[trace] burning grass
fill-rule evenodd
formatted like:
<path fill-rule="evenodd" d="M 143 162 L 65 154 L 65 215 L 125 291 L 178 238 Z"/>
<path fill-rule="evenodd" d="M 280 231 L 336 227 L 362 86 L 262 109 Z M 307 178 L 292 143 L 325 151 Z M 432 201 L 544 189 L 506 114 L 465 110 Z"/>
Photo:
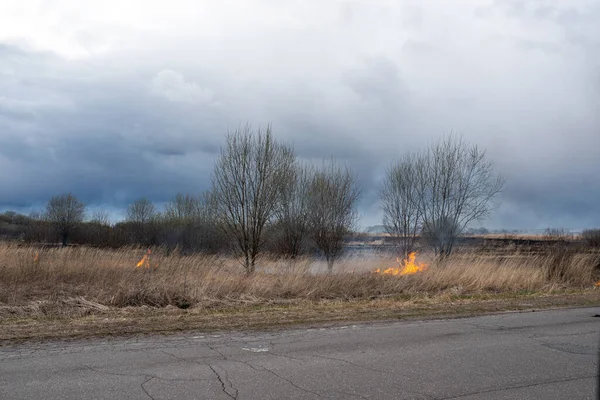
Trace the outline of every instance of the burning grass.
<path fill-rule="evenodd" d="M 439 263 L 425 255 L 418 263 L 414 258 L 407 260 L 420 268 L 407 275 L 390 276 L 385 274 L 386 269 L 395 268 L 397 264 L 384 257 L 352 258 L 339 261 L 335 274 L 325 274 L 327 264 L 312 259 L 290 260 L 264 260 L 253 276 L 246 276 L 235 260 L 218 256 L 196 255 L 192 256 L 166 255 L 158 249 L 151 253 L 136 249 L 104 250 L 89 248 L 56 248 L 38 251 L 31 248 L 0 243 L 0 316 L 79 316 L 104 312 L 110 309 L 130 307 L 169 307 L 203 309 L 222 309 L 234 307 L 299 304 L 305 302 L 364 300 L 391 298 L 405 299 L 436 298 L 443 299 L 447 296 L 469 296 L 487 294 L 549 293 L 593 287 L 598 278 L 599 253 L 551 252 L 546 254 L 499 256 L 472 254 L 459 254 Z M 378 268 L 383 274 L 372 273 Z"/>
<path fill-rule="evenodd" d="M 401 275 L 399 276 L 412 275 L 424 271 L 428 268 L 428 264 L 416 262 L 416 252 L 411 252 L 406 260 L 401 260 L 397 257 L 397 261 L 399 265 L 398 267 L 390 267 L 383 270 L 381 268 L 377 268 L 374 272 L 386 275 Z"/>

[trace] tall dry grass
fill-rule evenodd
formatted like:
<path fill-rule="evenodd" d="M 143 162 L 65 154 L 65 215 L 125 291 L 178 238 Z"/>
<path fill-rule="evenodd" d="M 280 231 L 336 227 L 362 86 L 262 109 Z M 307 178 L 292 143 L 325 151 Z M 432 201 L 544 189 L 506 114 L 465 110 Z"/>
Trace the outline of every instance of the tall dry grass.
<path fill-rule="evenodd" d="M 0 315 L 33 313 L 50 314 L 72 313 L 74 309 L 85 313 L 110 307 L 144 306 L 157 307 L 214 307 L 298 302 L 308 300 L 327 300 L 369 299 L 391 296 L 412 296 L 448 293 L 463 295 L 491 292 L 496 293 L 541 292 L 572 287 L 590 287 L 597 278 L 600 254 L 568 251 L 552 251 L 539 255 L 514 254 L 509 256 L 489 255 L 472 253 L 458 254 L 439 263 L 423 254 L 422 260 L 430 263 L 428 270 L 409 276 L 390 276 L 371 273 L 374 269 L 395 266 L 397 261 L 387 257 L 349 258 L 340 261 L 334 274 L 326 275 L 326 263 L 306 258 L 299 260 L 263 260 L 254 275 L 246 276 L 241 265 L 231 258 L 204 255 L 182 256 L 155 251 L 150 258 L 151 268 L 135 268 L 145 251 L 139 249 L 105 250 L 90 248 L 56 248 L 37 251 L 33 248 L 0 243 Z"/>

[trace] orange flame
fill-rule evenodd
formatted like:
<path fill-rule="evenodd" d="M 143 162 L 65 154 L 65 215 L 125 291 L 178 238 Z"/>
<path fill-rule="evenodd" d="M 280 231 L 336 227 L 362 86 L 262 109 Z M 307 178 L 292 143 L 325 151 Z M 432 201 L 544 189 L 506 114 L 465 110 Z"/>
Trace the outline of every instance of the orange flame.
<path fill-rule="evenodd" d="M 147 254 L 146 253 L 143 257 L 136 265 L 137 268 L 143 267 L 150 268 L 150 259 L 151 251 L 152 250 L 148 249 Z"/>
<path fill-rule="evenodd" d="M 382 271 L 381 269 L 376 269 L 374 272 L 376 273 L 390 275 L 398 275 L 402 276 L 406 275 L 410 275 L 426 270 L 428 267 L 428 265 L 424 263 L 415 263 L 416 255 L 416 251 L 409 254 L 407 259 L 402 261 L 398 258 L 397 260 L 401 267 L 395 268 L 388 268 Z"/>
<path fill-rule="evenodd" d="M 598 281 L 595 285 L 595 287 L 600 287 L 600 281 Z"/>
<path fill-rule="evenodd" d="M 40 253 L 36 252 L 33 258 L 33 262 L 36 263 L 40 262 L 39 261 L 39 254 Z"/>

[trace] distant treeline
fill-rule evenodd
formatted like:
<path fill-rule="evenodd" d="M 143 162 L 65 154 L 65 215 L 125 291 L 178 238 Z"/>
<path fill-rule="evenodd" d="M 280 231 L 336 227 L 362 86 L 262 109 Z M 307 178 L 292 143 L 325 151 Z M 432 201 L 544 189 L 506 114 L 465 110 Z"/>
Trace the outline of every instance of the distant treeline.
<path fill-rule="evenodd" d="M 194 219 L 180 220 L 171 219 L 157 215 L 147 222 L 125 221 L 113 224 L 103 221 L 92 220 L 86 221 L 76 221 L 68 232 L 68 244 L 77 245 L 87 245 L 99 247 L 116 248 L 127 246 L 141 246 L 145 247 L 160 246 L 173 249 L 177 247 L 184 252 L 220 252 L 227 251 L 227 242 L 215 226 Z M 0 236 L 3 240 L 18 241 L 28 243 L 39 243 L 54 244 L 63 242 L 63 232 L 57 228 L 56 223 L 47 219 L 44 215 L 38 216 L 28 216 L 10 211 L 0 214 Z"/>
<path fill-rule="evenodd" d="M 228 254 L 238 254 L 236 238 L 227 234 L 226 221 L 219 218 L 214 206 L 214 198 L 208 192 L 201 195 L 178 194 L 160 210 L 148 199 L 140 198 L 128 206 L 125 220 L 115 223 L 111 222 L 107 212 L 100 210 L 87 214 L 85 205 L 72 194 L 59 195 L 50 199 L 43 212 L 32 212 L 28 215 L 7 211 L 0 215 L 0 240 L 34 244 L 57 245 L 83 245 L 103 248 L 140 247 L 161 247 L 169 251 L 177 250 L 182 254 L 190 254 L 199 252 L 211 254 L 223 253 Z M 295 236 L 288 233 L 297 226 L 282 218 L 274 218 L 265 224 L 260 244 L 261 250 L 274 256 L 295 257 L 302 255 L 319 255 L 320 249 L 311 238 L 309 230 L 294 231 Z M 344 236 L 355 236 L 349 229 Z"/>

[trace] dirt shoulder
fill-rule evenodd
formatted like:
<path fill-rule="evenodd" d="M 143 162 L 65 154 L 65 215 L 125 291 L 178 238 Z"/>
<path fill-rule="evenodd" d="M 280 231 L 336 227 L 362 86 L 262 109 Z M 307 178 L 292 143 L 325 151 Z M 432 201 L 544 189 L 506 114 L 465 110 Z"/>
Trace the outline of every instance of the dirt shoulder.
<path fill-rule="evenodd" d="M 5 317 L 0 320 L 0 346 L 29 341 L 40 341 L 54 339 L 71 339 L 95 337 L 153 334 L 165 334 L 187 331 L 209 332 L 231 330 L 258 330 L 300 327 L 328 326 L 357 322 L 447 318 L 453 318 L 512 311 L 538 310 L 554 308 L 600 306 L 600 289 L 557 294 L 489 295 L 480 296 L 406 299 L 394 298 L 353 301 L 342 301 L 296 302 L 288 304 L 271 304 L 208 309 L 191 309 L 134 307 L 102 310 L 97 310 L 85 316 L 73 317 L 54 317 L 34 316 Z"/>

